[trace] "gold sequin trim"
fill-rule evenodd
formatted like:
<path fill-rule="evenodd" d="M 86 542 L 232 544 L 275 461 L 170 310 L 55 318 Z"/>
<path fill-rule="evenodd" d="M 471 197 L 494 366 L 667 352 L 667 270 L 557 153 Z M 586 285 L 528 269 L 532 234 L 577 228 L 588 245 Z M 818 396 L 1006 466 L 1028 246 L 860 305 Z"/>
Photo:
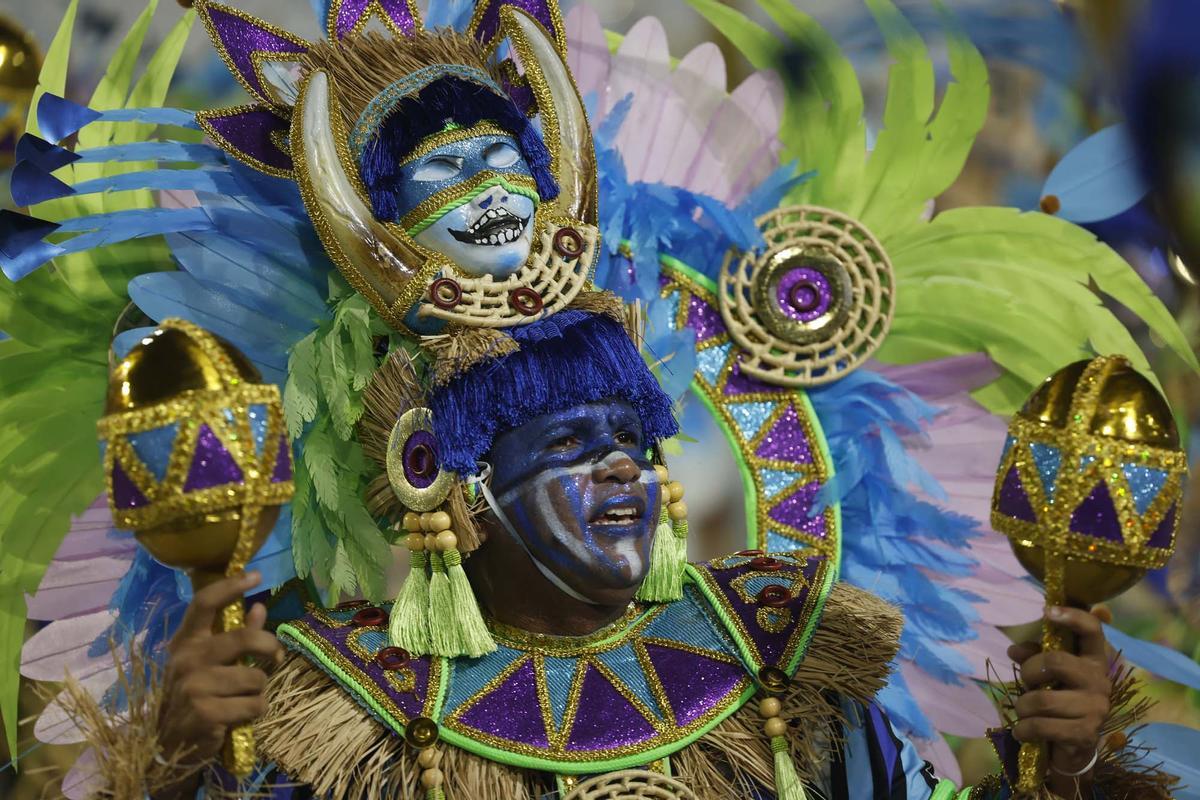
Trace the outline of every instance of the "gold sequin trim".
<path fill-rule="evenodd" d="M 445 146 L 474 138 L 485 136 L 500 136 L 513 138 L 513 134 L 509 131 L 490 121 L 482 121 L 472 126 L 464 128 L 455 128 L 430 135 L 421 141 L 413 151 L 401 162 L 401 166 L 408 165 L 429 154 Z"/>
<path fill-rule="evenodd" d="M 585 653 L 600 652 L 596 645 L 605 645 L 601 649 L 606 650 L 623 645 L 634 632 L 642 629 L 663 611 L 660 605 L 646 610 L 631 602 L 628 607 L 618 619 L 591 634 L 583 636 L 564 636 L 531 632 L 490 619 L 485 619 L 485 623 L 498 644 L 527 652 L 544 654 L 560 657 L 569 657 Z M 629 630 L 636 620 L 636 629 Z"/>
<path fill-rule="evenodd" d="M 214 4 L 204 0 L 197 0 L 194 5 L 219 56 L 234 77 L 252 97 L 257 98 L 265 104 L 286 115 L 290 109 L 286 105 L 279 102 L 272 92 L 271 85 L 261 71 L 261 64 L 266 60 L 291 62 L 299 59 L 301 55 L 311 47 L 310 43 L 290 32 L 235 8 L 220 5 L 221 12 L 231 15 L 287 41 L 299 48 L 300 52 L 286 52 L 265 50 L 252 52 L 251 59 L 255 76 L 264 90 L 260 92 L 241 72 L 229 54 L 210 15 L 209 7 Z"/>

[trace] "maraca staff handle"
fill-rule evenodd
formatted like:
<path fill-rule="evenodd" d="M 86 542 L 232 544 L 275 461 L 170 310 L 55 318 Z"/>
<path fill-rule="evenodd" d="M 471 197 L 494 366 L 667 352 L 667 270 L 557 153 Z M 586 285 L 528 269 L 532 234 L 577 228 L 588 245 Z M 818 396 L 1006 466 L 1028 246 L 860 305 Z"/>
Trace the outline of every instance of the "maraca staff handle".
<path fill-rule="evenodd" d="M 247 778 L 253 771 L 256 761 L 256 751 L 252 723 L 244 723 L 228 730 L 222 747 L 222 763 L 225 769 L 238 778 Z M 214 632 L 222 633 L 241 629 L 245 627 L 243 602 L 239 599 L 223 608 L 214 623 Z"/>

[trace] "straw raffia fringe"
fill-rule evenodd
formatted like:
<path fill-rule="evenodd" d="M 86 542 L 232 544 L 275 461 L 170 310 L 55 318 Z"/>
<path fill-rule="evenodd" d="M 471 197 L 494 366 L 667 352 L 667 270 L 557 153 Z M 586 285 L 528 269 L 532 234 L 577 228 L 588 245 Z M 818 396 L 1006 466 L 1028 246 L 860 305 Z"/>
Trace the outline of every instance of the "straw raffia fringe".
<path fill-rule="evenodd" d="M 505 356 L 517 351 L 520 347 L 513 338 L 499 329 L 476 327 L 461 327 L 444 334 L 422 337 L 421 346 L 433 356 L 433 381 L 435 386 L 441 386 L 480 363 Z"/>
<path fill-rule="evenodd" d="M 206 768 L 204 764 L 189 763 L 190 750 L 164 754 L 158 735 L 158 724 L 163 700 L 160 671 L 135 644 L 127 662 L 121 647 L 110 641 L 110 649 L 117 671 L 117 684 L 128 699 L 128 710 L 115 715 L 68 673 L 63 690 L 57 698 L 66 715 L 79 730 L 95 754 L 97 774 L 103 777 L 102 785 L 89 796 L 90 800 L 127 800 L 155 793 L 197 777 Z"/>
<path fill-rule="evenodd" d="M 402 739 L 381 725 L 321 670 L 296 653 L 269 680 L 269 712 L 255 727 L 261 752 L 289 776 L 312 787 L 318 795 L 333 800 L 355 800 L 360 797 L 418 797 L 419 777 L 416 754 Z M 788 734 L 801 777 L 814 779 L 830 743 L 836 741 L 843 714 L 832 694 L 866 702 L 885 684 L 889 663 L 898 645 L 901 621 L 895 609 L 868 593 L 839 584 L 828 599 L 824 616 L 784 703 L 784 717 L 796 722 Z M 691 746 L 672 756 L 672 773 L 703 800 L 748 796 L 744 787 L 755 784 L 769 788 L 774 786 L 773 755 L 755 703 L 750 703 Z M 442 744 L 444 753 L 441 767 L 446 779 L 446 796 L 452 800 L 533 800 L 555 789 L 550 775 L 508 767 Z"/>

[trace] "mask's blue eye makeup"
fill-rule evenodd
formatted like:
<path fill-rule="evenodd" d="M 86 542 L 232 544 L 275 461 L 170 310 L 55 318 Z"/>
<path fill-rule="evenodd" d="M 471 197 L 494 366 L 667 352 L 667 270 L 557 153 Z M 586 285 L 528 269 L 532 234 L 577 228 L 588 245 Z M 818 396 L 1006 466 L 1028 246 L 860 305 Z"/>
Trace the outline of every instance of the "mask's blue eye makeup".
<path fill-rule="evenodd" d="M 413 179 L 417 181 L 429 181 L 434 182 L 447 180 L 457 177 L 462 170 L 463 158 L 451 156 L 440 155 L 428 158 L 413 174 Z"/>
<path fill-rule="evenodd" d="M 511 167 L 519 160 L 520 154 L 512 144 L 505 142 L 499 142 L 487 148 L 484 153 L 484 159 L 489 167 L 500 169 Z"/>

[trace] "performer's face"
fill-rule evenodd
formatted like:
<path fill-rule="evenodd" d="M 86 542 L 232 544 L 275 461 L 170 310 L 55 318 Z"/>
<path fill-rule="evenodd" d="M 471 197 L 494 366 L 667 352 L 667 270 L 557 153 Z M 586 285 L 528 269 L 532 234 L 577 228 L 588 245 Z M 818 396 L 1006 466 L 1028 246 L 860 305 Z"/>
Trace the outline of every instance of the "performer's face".
<path fill-rule="evenodd" d="M 572 590 L 593 602 L 604 603 L 639 586 L 646 575 L 659 508 L 660 486 L 646 453 L 639 416 L 627 402 L 607 401 L 583 405 L 539 417 L 497 437 L 491 452 L 493 494 L 531 554 Z"/>
<path fill-rule="evenodd" d="M 401 167 L 397 187 L 400 218 L 418 243 L 443 254 L 469 274 L 502 277 L 517 271 L 529 257 L 538 198 L 531 171 L 512 136 L 484 135 L 441 146 Z"/>

